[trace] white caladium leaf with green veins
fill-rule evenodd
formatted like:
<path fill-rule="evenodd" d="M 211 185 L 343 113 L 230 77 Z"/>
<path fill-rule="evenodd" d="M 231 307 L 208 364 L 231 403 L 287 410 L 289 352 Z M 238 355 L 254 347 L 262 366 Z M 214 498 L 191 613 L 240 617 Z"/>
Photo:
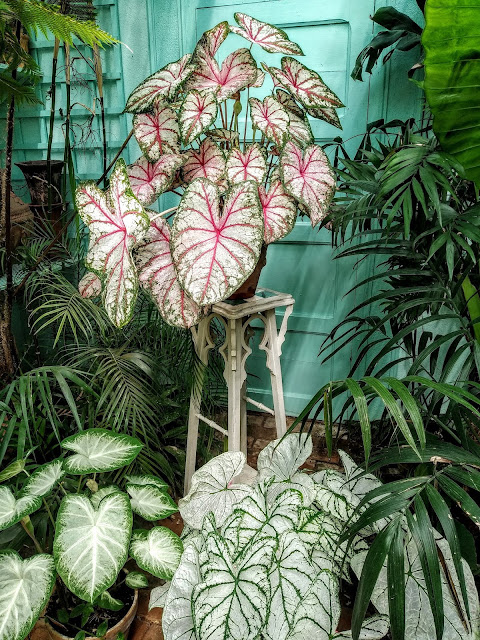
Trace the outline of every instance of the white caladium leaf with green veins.
<path fill-rule="evenodd" d="M 265 136 L 269 140 L 273 142 L 281 149 L 286 141 L 288 136 L 289 115 L 286 109 L 272 96 L 268 96 L 264 98 L 263 102 L 256 98 L 249 98 L 252 122 Z"/>
<path fill-rule="evenodd" d="M 65 459 L 64 465 L 68 473 L 79 475 L 112 471 L 118 469 L 131 463 L 139 453 L 143 445 L 137 438 L 104 429 L 90 429 L 68 437 L 62 441 L 61 445 L 63 449 L 74 453 Z"/>
<path fill-rule="evenodd" d="M 55 581 L 56 574 L 53 557 L 46 554 L 39 554 L 23 560 L 14 550 L 0 551 L 0 640 L 25 640 L 46 606 L 51 595 Z"/>
<path fill-rule="evenodd" d="M 227 192 L 222 212 L 220 208 L 219 190 L 212 182 L 200 178 L 191 183 L 185 192 L 180 203 L 173 223 L 171 235 L 171 249 L 174 262 L 181 286 L 198 305 L 212 304 L 226 298 L 238 288 L 254 270 L 260 255 L 263 239 L 263 216 L 258 198 L 257 185 L 249 181 L 234 186 Z"/>
<path fill-rule="evenodd" d="M 53 550 L 57 571 L 69 590 L 82 599 L 91 603 L 114 583 L 127 558 L 133 518 L 129 499 L 127 495 L 119 491 L 104 497 L 96 508 L 85 495 L 67 495 L 63 499 L 58 512 Z"/>
<path fill-rule="evenodd" d="M 206 178 L 217 184 L 224 177 L 226 164 L 224 153 L 211 138 L 206 137 L 200 145 L 199 149 L 190 149 L 185 153 L 186 159 L 182 170 L 184 181 L 189 183 L 198 178 Z"/>
<path fill-rule="evenodd" d="M 121 490 L 115 485 L 109 485 L 99 489 L 95 492 L 91 494 L 90 499 L 94 507 L 97 509 L 101 501 L 105 497 L 114 493 L 121 492 Z"/>
<path fill-rule="evenodd" d="M 276 543 L 275 539 L 260 539 L 249 549 L 249 553 L 236 562 L 230 557 L 226 544 L 218 535 L 212 534 L 207 538 L 205 559 L 201 564 L 202 581 L 195 589 L 193 595 L 194 618 L 198 640 L 256 640 L 265 622 L 265 614 L 270 598 L 270 588 L 268 574 L 272 560 L 272 556 Z"/>
<path fill-rule="evenodd" d="M 136 114 L 133 118 L 132 124 L 135 137 L 142 152 L 152 162 L 156 162 L 164 153 L 177 153 L 179 150 L 179 141 L 180 135 L 179 126 L 176 113 L 169 105 L 156 101 L 152 105 L 152 110 L 146 113 Z"/>
<path fill-rule="evenodd" d="M 162 619 L 162 624 L 165 640 L 197 640 L 193 618 L 192 598 L 194 590 L 201 581 L 198 550 L 193 546 L 188 546 L 185 550 L 171 583 L 166 599 Z"/>
<path fill-rule="evenodd" d="M 229 154 L 226 165 L 226 173 L 228 181 L 234 184 L 242 182 L 246 180 L 251 180 L 260 183 L 264 180 L 267 170 L 265 152 L 259 144 L 255 143 L 248 146 L 244 152 L 236 148 L 232 149 Z"/>
<path fill-rule="evenodd" d="M 5 529 L 20 521 L 23 518 L 38 510 L 42 504 L 42 500 L 40 496 L 34 495 L 26 495 L 17 498 L 13 493 L 9 487 L 4 486 L 0 486 L 0 531 Z"/>
<path fill-rule="evenodd" d="M 346 484 L 346 479 L 344 475 L 330 469 L 326 469 L 311 475 L 316 486 L 315 502 L 320 510 L 345 523 L 354 515 L 360 501 L 360 499 L 349 490 Z"/>
<path fill-rule="evenodd" d="M 322 148 L 316 145 L 310 145 L 303 151 L 290 140 L 285 146 L 280 161 L 280 169 L 285 190 L 306 207 L 313 227 L 328 215 L 329 206 L 335 193 L 335 174 Z"/>
<path fill-rule="evenodd" d="M 144 574 L 138 571 L 130 571 L 127 575 L 125 580 L 126 585 L 130 588 L 137 589 L 147 588 L 149 584 L 148 579 Z"/>
<path fill-rule="evenodd" d="M 136 262 L 139 274 L 139 282 L 150 294 L 155 302 L 163 318 L 168 324 L 186 329 L 198 323 L 202 313 L 201 308 L 192 300 L 188 296 L 180 286 L 173 262 L 170 247 L 170 227 L 166 221 L 159 219 L 152 222 L 144 243 L 137 251 Z"/>
<path fill-rule="evenodd" d="M 157 476 L 151 474 L 131 475 L 130 474 L 125 476 L 128 483 L 138 485 L 153 485 L 157 487 L 162 490 L 167 490 L 169 486 L 168 484 Z"/>
<path fill-rule="evenodd" d="M 38 496 L 42 497 L 49 494 L 60 480 L 64 477 L 65 473 L 63 466 L 63 462 L 60 458 L 49 463 L 42 465 L 36 469 L 28 479 L 19 494 L 19 497 L 28 496 Z"/>
<path fill-rule="evenodd" d="M 78 284 L 78 288 L 80 295 L 84 298 L 89 298 L 96 297 L 100 295 L 102 291 L 102 283 L 100 279 L 96 274 L 91 272 L 87 272 L 81 279 Z"/>
<path fill-rule="evenodd" d="M 182 517 L 189 526 L 197 529 L 201 528 L 205 517 L 209 512 L 213 513 L 217 526 L 221 527 L 232 512 L 237 503 L 251 493 L 252 489 L 246 485 L 233 483 L 234 478 L 239 475 L 243 468 L 246 460 L 244 454 L 240 452 L 227 452 L 212 459 L 193 474 L 191 484 L 191 488 L 187 496 L 179 500 L 179 510 Z"/>
<path fill-rule="evenodd" d="M 138 279 L 132 256 L 132 250 L 141 241 L 149 226 L 149 218 L 142 206 L 132 192 L 125 163 L 121 158 L 116 164 L 110 178 L 110 186 L 107 192 L 100 190 L 93 181 L 82 183 L 76 188 L 75 202 L 83 222 L 89 227 L 89 248 L 86 260 L 87 267 L 98 275 L 103 283 L 103 302 L 108 315 L 114 324 L 119 327 L 124 326 L 129 321 L 133 311 L 138 289 Z"/>
<path fill-rule="evenodd" d="M 376 615 L 365 620 L 362 625 L 359 636 L 359 640 L 382 640 L 386 637 L 389 630 L 389 621 L 388 616 Z M 333 635 L 332 640 L 352 640 L 352 631 L 343 631 L 345 632 L 340 632 Z"/>
<path fill-rule="evenodd" d="M 136 87 L 129 97 L 125 109 L 128 112 L 139 113 L 147 111 L 156 99 L 163 98 L 170 99 L 174 97 L 176 92 L 192 73 L 194 69 L 194 65 L 190 64 L 191 54 L 187 54 L 175 62 L 170 63 L 144 80 L 141 84 Z"/>
<path fill-rule="evenodd" d="M 148 531 L 144 530 L 134 530 L 132 536 L 130 547 L 130 554 L 140 568 L 159 578 L 166 580 L 171 580 L 180 562 L 183 550 L 183 544 L 180 538 L 174 533 L 165 527 L 154 527 Z"/>
<path fill-rule="evenodd" d="M 270 53 L 281 53 L 293 55 L 304 55 L 302 50 L 299 45 L 291 41 L 286 33 L 282 30 L 268 23 L 262 22 L 243 13 L 237 12 L 234 17 L 239 27 L 234 26 L 230 26 L 230 31 L 246 39 L 251 42 L 260 46 L 266 51 Z"/>
<path fill-rule="evenodd" d="M 185 145 L 191 143 L 213 123 L 217 117 L 218 106 L 216 98 L 214 94 L 204 91 L 190 90 L 187 94 L 182 104 L 179 114 L 179 122 L 182 140 Z"/>
<path fill-rule="evenodd" d="M 160 520 L 168 517 L 178 511 L 178 507 L 171 497 L 164 491 L 153 485 L 137 485 L 128 483 L 126 488 L 131 500 L 132 510 L 146 520 L 151 521 Z"/>
<path fill-rule="evenodd" d="M 259 197 L 263 212 L 264 218 L 264 241 L 267 245 L 284 237 L 290 233 L 294 227 L 297 215 L 297 210 L 295 200 L 285 190 L 280 180 L 272 180 L 267 192 L 263 185 L 259 185 L 258 190 Z"/>
<path fill-rule="evenodd" d="M 164 584 L 156 587 L 151 590 L 150 595 L 148 609 L 149 611 L 155 608 L 161 607 L 162 608 L 165 606 L 166 600 L 171 584 L 171 582 L 165 582 Z M 183 553 L 182 558 L 183 560 Z M 177 570 L 178 573 L 178 567 Z"/>
<path fill-rule="evenodd" d="M 203 55 L 196 58 L 196 69 L 187 82 L 187 89 L 203 90 L 216 95 L 218 102 L 222 102 L 256 81 L 257 77 L 257 69 L 256 64 L 248 49 L 242 48 L 231 53 L 223 62 L 221 68 L 213 56 Z"/>
<path fill-rule="evenodd" d="M 179 154 L 165 154 L 157 161 L 153 163 L 149 162 L 145 156 L 141 156 L 132 164 L 127 167 L 128 174 L 132 191 L 141 204 L 148 206 L 155 202 L 161 194 L 170 189 L 177 173 L 184 163 L 184 156 Z"/>

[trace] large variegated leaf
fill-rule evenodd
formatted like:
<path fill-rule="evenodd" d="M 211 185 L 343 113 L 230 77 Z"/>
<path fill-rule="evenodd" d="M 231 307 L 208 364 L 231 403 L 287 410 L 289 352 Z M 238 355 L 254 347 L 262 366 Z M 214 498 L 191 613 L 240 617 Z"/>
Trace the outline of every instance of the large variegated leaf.
<path fill-rule="evenodd" d="M 305 147 L 314 142 L 314 137 L 310 125 L 306 116 L 302 118 L 291 112 L 289 114 L 289 125 L 288 130 L 290 138 L 300 146 Z"/>
<path fill-rule="evenodd" d="M 267 170 L 265 153 L 259 144 L 255 143 L 248 146 L 243 153 L 240 149 L 235 148 L 231 150 L 228 156 L 226 167 L 226 174 L 229 182 L 235 184 L 247 180 L 251 180 L 260 183 L 264 180 Z"/>
<path fill-rule="evenodd" d="M 194 52 L 192 56 L 192 61 L 196 61 L 203 58 L 208 57 L 213 58 L 216 54 L 220 46 L 229 34 L 230 29 L 227 20 L 218 24 L 211 29 L 203 33 L 195 48 Z"/>
<path fill-rule="evenodd" d="M 275 93 L 278 101 L 286 108 L 288 112 L 294 114 L 300 118 L 305 118 L 305 112 L 297 103 L 291 94 L 287 91 L 283 89 L 277 89 Z"/>
<path fill-rule="evenodd" d="M 125 583 L 129 588 L 136 589 L 140 589 L 147 588 L 149 584 L 147 576 L 139 571 L 130 571 L 127 575 L 125 579 Z"/>
<path fill-rule="evenodd" d="M 34 495 L 25 495 L 22 497 L 15 497 L 10 488 L 5 486 L 0 486 L 0 531 L 5 529 L 20 521 L 23 518 L 38 510 L 42 504 L 42 500 L 40 496 Z"/>
<path fill-rule="evenodd" d="M 164 67 L 144 80 L 140 85 L 136 87 L 129 97 L 125 109 L 126 112 L 140 113 L 146 111 L 150 108 L 154 101 L 160 98 L 173 98 L 178 89 L 188 78 L 194 70 L 194 65 L 190 64 L 191 55 L 187 54 L 179 60 L 168 64 Z"/>
<path fill-rule="evenodd" d="M 284 86 L 304 107 L 318 108 L 331 107 L 342 107 L 343 105 L 339 98 L 331 91 L 323 81 L 319 74 L 310 69 L 294 58 L 288 57 L 283 57 L 281 62 L 282 70 L 269 66 L 268 71 L 276 82 Z"/>
<path fill-rule="evenodd" d="M 193 595 L 194 616 L 198 640 L 255 640 L 263 627 L 270 597 L 270 589 L 268 577 L 275 540 L 269 539 L 258 540 L 249 550 L 248 554 L 235 563 L 229 554 L 227 545 L 218 535 L 212 534 L 207 538 L 205 560 L 201 566 L 203 580 L 196 588 Z"/>
<path fill-rule="evenodd" d="M 239 35 L 251 42 L 257 44 L 270 53 L 280 53 L 294 55 L 304 55 L 302 50 L 299 45 L 291 41 L 286 33 L 282 30 L 274 26 L 251 17 L 243 13 L 237 12 L 233 15 L 239 27 L 230 26 L 230 31 Z"/>
<path fill-rule="evenodd" d="M 27 559 L 22 559 L 14 550 L 0 551 L 0 640 L 24 640 L 28 635 L 47 604 L 55 582 L 55 568 L 53 558 L 46 554 L 39 554 Z"/>
<path fill-rule="evenodd" d="M 82 599 L 93 603 L 99 595 L 112 586 L 127 559 L 132 523 L 132 513 L 128 496 L 120 491 L 104 497 L 96 509 L 87 497 L 80 495 L 68 495 L 64 497 L 58 511 L 54 544 L 54 554 L 57 571 L 70 591 Z"/>
<path fill-rule="evenodd" d="M 228 143 L 238 147 L 239 141 L 239 133 L 231 130 L 220 128 L 215 129 L 211 129 L 206 132 L 207 136 L 215 139 L 221 142 Z"/>
<path fill-rule="evenodd" d="M 65 468 L 68 473 L 79 475 L 112 471 L 130 464 L 137 456 L 143 445 L 137 438 L 104 429 L 90 429 L 70 436 L 63 440 L 61 445 L 64 450 L 75 452 L 65 459 Z"/>
<path fill-rule="evenodd" d="M 110 178 L 110 187 L 106 193 L 99 189 L 94 182 L 81 183 L 76 190 L 75 200 L 80 216 L 89 229 L 89 248 L 86 260 L 87 267 L 98 275 L 103 282 L 103 303 L 110 318 L 115 325 L 120 327 L 126 324 L 132 315 L 138 289 L 138 280 L 131 253 L 133 249 L 143 237 L 149 225 L 149 219 L 142 206 L 132 192 L 125 163 L 121 158 L 116 164 Z"/>
<path fill-rule="evenodd" d="M 149 161 L 154 162 L 160 158 L 164 153 L 177 153 L 179 150 L 179 139 L 180 133 L 175 111 L 167 105 L 157 101 L 154 102 L 152 110 L 147 113 L 137 114 L 133 117 L 133 128 L 136 139 L 143 154 L 147 157 Z"/>
<path fill-rule="evenodd" d="M 214 57 L 206 55 L 198 58 L 196 68 L 187 83 L 188 90 L 194 89 L 201 90 L 216 94 L 217 100 L 221 102 L 257 80 L 257 68 L 255 62 L 248 49 L 243 48 L 233 52 L 224 60 L 220 68 Z"/>
<path fill-rule="evenodd" d="M 206 178 L 213 182 L 217 183 L 224 177 L 226 163 L 223 151 L 219 148 L 215 142 L 207 136 L 202 142 L 198 150 L 193 148 L 189 150 L 185 154 L 187 158 L 183 167 L 183 177 L 185 182 L 189 183 L 198 178 Z"/>
<path fill-rule="evenodd" d="M 294 200 L 285 190 L 280 180 L 272 181 L 267 192 L 261 184 L 258 189 L 259 197 L 263 212 L 264 218 L 264 241 L 267 245 L 280 239 L 288 235 L 294 227 L 297 215 L 296 210 L 296 204 Z"/>
<path fill-rule="evenodd" d="M 185 522 L 190 526 L 196 529 L 201 529 L 204 518 L 211 511 L 215 517 L 216 524 L 219 528 L 231 514 L 236 504 L 252 492 L 251 488 L 246 485 L 232 483 L 235 477 L 239 475 L 245 463 L 245 455 L 240 452 L 228 452 L 215 457 L 194 473 L 192 477 L 191 488 L 188 495 L 179 501 L 179 510 Z"/>
<path fill-rule="evenodd" d="M 100 295 L 102 290 L 102 283 L 99 277 L 95 274 L 91 272 L 87 272 L 82 278 L 78 284 L 78 288 L 80 295 L 84 298 L 90 298 L 95 297 Z"/>
<path fill-rule="evenodd" d="M 257 463 L 258 475 L 257 482 L 270 481 L 269 494 L 270 499 L 281 493 L 284 489 L 289 488 L 297 489 L 302 494 L 304 506 L 310 506 L 314 499 L 316 491 L 315 484 L 310 476 L 297 470 L 308 458 L 312 452 L 312 440 L 310 435 L 293 433 L 271 442 L 260 452 Z"/>
<path fill-rule="evenodd" d="M 141 156 L 131 165 L 127 168 L 131 187 L 134 195 L 143 205 L 148 206 L 155 202 L 159 196 L 171 187 L 177 172 L 183 164 L 184 160 L 184 156 L 177 154 L 164 154 L 157 162 L 151 163 L 145 156 Z"/>
<path fill-rule="evenodd" d="M 219 192 L 214 184 L 204 179 L 197 179 L 189 185 L 182 198 L 173 223 L 171 239 L 171 251 L 182 289 L 199 305 L 212 304 L 228 297 L 253 271 L 259 258 L 263 239 L 263 217 L 258 198 L 256 184 L 249 181 L 232 187 L 226 196 L 222 212 L 220 212 Z"/>
<path fill-rule="evenodd" d="M 343 451 L 339 450 L 340 458 L 344 467 L 346 478 L 346 486 L 352 493 L 354 495 L 361 500 L 370 492 L 382 485 L 382 483 L 377 477 L 372 474 L 366 474 L 364 470 L 356 464 L 352 458 Z"/>
<path fill-rule="evenodd" d="M 266 75 L 261 69 L 257 69 L 257 73 L 255 81 L 249 85 L 247 86 L 254 88 L 261 88 L 265 80 Z"/>
<path fill-rule="evenodd" d="M 63 462 L 60 458 L 49 463 L 43 465 L 37 468 L 28 479 L 18 496 L 36 496 L 43 497 L 49 494 L 58 482 L 62 479 L 65 474 L 63 466 Z"/>
<path fill-rule="evenodd" d="M 317 119 L 323 120 L 332 125 L 338 128 L 342 129 L 341 122 L 339 116 L 335 107 L 307 107 L 306 109 L 308 114 L 313 117 Z"/>
<path fill-rule="evenodd" d="M 386 637 L 389 630 L 389 620 L 387 616 L 376 615 L 365 620 L 362 624 L 358 640 L 382 640 Z M 332 638 L 332 640 L 352 640 L 352 631 L 345 631 L 335 634 Z"/>
<path fill-rule="evenodd" d="M 287 111 L 273 96 L 266 96 L 262 102 L 256 98 L 250 98 L 251 117 L 254 125 L 270 140 L 276 144 L 278 148 L 282 148 L 288 136 L 289 116 Z"/>
<path fill-rule="evenodd" d="M 354 515 L 360 501 L 361 500 L 348 489 L 345 476 L 331 469 L 319 471 L 312 476 L 316 486 L 315 502 L 320 510 L 345 523 Z"/>
<path fill-rule="evenodd" d="M 95 492 L 91 494 L 90 499 L 93 506 L 97 509 L 101 501 L 107 496 L 117 492 L 122 492 L 116 485 L 107 485 L 109 486 L 102 487 Z"/>
<path fill-rule="evenodd" d="M 125 477 L 128 483 L 142 486 L 147 485 L 153 485 L 164 491 L 168 489 L 168 484 L 155 475 L 147 474 L 140 475 L 126 475 Z"/>
<path fill-rule="evenodd" d="M 178 507 L 171 497 L 164 491 L 153 485 L 137 485 L 128 483 L 126 488 L 130 498 L 132 510 L 146 520 L 153 521 L 166 518 L 178 511 Z"/>
<path fill-rule="evenodd" d="M 194 589 L 201 582 L 198 552 L 194 546 L 188 546 L 183 553 L 180 563 L 173 578 L 167 595 L 162 618 L 162 624 L 165 640 L 197 640 L 192 613 L 192 597 Z"/>
<path fill-rule="evenodd" d="M 194 140 L 214 122 L 217 116 L 218 106 L 216 98 L 214 94 L 204 91 L 190 90 L 187 94 L 182 104 L 179 114 L 179 121 L 182 140 L 185 145 L 189 144 Z"/>
<path fill-rule="evenodd" d="M 150 293 L 158 308 L 163 318 L 168 324 L 188 328 L 196 324 L 200 319 L 202 312 L 200 307 L 188 297 L 180 286 L 173 263 L 170 248 L 170 228 L 166 221 L 159 219 L 152 222 L 144 243 L 138 250 L 136 258 L 140 284 Z"/>
<path fill-rule="evenodd" d="M 285 146 L 281 157 L 280 168 L 285 190 L 305 206 L 311 219 L 312 226 L 318 224 L 328 213 L 328 209 L 335 192 L 335 176 L 327 157 L 322 148 L 316 145 L 311 145 L 303 151 L 292 142 L 288 142 Z"/>
<path fill-rule="evenodd" d="M 159 578 L 166 580 L 171 580 L 180 562 L 183 550 L 183 544 L 179 537 L 171 531 L 165 527 L 155 527 L 149 531 L 143 530 L 134 530 L 130 546 L 130 554 L 137 563 L 139 567 Z"/>

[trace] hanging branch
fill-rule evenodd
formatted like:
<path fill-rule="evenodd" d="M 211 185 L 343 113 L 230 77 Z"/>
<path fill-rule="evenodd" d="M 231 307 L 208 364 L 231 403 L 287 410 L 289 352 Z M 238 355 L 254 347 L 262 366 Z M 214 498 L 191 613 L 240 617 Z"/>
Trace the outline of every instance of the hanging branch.
<path fill-rule="evenodd" d="M 105 118 L 104 96 L 103 91 L 103 77 L 102 64 L 100 55 L 98 45 L 94 45 L 93 49 L 94 65 L 96 78 L 100 104 L 102 128 L 103 146 L 103 172 L 104 188 L 107 188 L 106 180 L 106 176 L 108 172 L 107 167 L 107 142 Z"/>

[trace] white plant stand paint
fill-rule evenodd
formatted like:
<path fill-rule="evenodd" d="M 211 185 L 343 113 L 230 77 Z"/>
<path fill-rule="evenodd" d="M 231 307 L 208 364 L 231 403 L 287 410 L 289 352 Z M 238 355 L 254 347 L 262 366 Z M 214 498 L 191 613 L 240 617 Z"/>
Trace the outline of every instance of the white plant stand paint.
<path fill-rule="evenodd" d="M 287 324 L 295 302 L 292 296 L 267 289 L 259 289 L 254 297 L 240 302 L 224 301 L 213 305 L 211 313 L 203 319 L 192 330 L 196 351 L 203 364 L 207 365 L 210 350 L 215 346 L 211 331 L 212 320 L 217 319 L 225 328 L 225 341 L 219 350 L 225 361 L 224 375 L 228 390 L 228 431 L 200 414 L 202 388 L 193 389 L 190 401 L 184 490 L 186 495 L 190 488 L 191 478 L 195 470 L 199 421 L 202 421 L 228 437 L 228 450 L 247 452 L 247 416 L 246 405 L 249 403 L 275 416 L 277 438 L 286 433 L 286 419 L 284 403 L 282 376 L 280 361 L 281 349 L 287 329 Z M 246 385 L 246 361 L 252 350 L 249 344 L 253 331 L 251 323 L 258 319 L 264 324 L 264 333 L 259 348 L 266 352 L 266 365 L 270 372 L 273 401 L 273 410 L 247 396 Z M 285 306 L 285 313 L 279 330 L 277 330 L 275 309 Z"/>

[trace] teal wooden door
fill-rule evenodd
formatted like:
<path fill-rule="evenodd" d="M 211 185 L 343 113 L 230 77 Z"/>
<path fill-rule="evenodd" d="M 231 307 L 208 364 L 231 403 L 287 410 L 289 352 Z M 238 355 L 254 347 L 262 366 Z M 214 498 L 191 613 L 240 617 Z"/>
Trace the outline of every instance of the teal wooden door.
<path fill-rule="evenodd" d="M 370 0 L 252 0 L 245 2 L 234 0 L 179 0 L 175 3 L 155 0 L 151 5 L 151 22 L 154 34 L 153 65 L 158 68 L 173 58 L 193 50 L 195 43 L 204 31 L 225 19 L 232 23 L 235 10 L 243 12 L 283 28 L 292 40 L 299 43 L 306 55 L 301 61 L 318 72 L 343 101 L 347 108 L 340 110 L 343 132 L 316 119 L 311 122 L 316 142 L 322 145 L 340 134 L 353 150 L 368 121 L 401 116 L 406 104 L 411 106 L 415 90 L 410 89 L 407 80 L 401 88 L 390 84 L 386 68 L 379 69 L 370 80 L 362 83 L 353 81 L 350 76 L 356 56 L 372 37 L 373 24 L 369 17 L 380 3 Z M 320 386 L 327 382 L 347 375 L 354 353 L 346 349 L 324 365 L 317 355 L 326 336 L 355 303 L 354 297 L 344 295 L 363 274 L 354 269 L 354 261 L 334 260 L 330 232 L 312 229 L 308 219 L 299 219 L 292 233 L 283 240 L 269 247 L 266 266 L 262 274 L 260 284 L 274 290 L 291 293 L 296 301 L 283 348 L 282 363 L 286 410 L 288 415 L 297 415 Z M 268 406 L 273 406 L 264 351 L 255 350 L 249 359 L 249 395 Z M 231 34 L 219 51 L 220 60 L 236 48 L 246 46 L 242 37 Z M 255 45 L 252 50 L 258 62 L 263 61 L 279 67 L 281 56 L 268 54 Z M 257 94 L 262 96 L 272 88 L 268 78 Z M 168 195 L 164 206 L 172 205 Z M 280 324 L 283 315 L 280 311 L 277 319 Z M 174 26 L 166 32 L 167 23 Z"/>

